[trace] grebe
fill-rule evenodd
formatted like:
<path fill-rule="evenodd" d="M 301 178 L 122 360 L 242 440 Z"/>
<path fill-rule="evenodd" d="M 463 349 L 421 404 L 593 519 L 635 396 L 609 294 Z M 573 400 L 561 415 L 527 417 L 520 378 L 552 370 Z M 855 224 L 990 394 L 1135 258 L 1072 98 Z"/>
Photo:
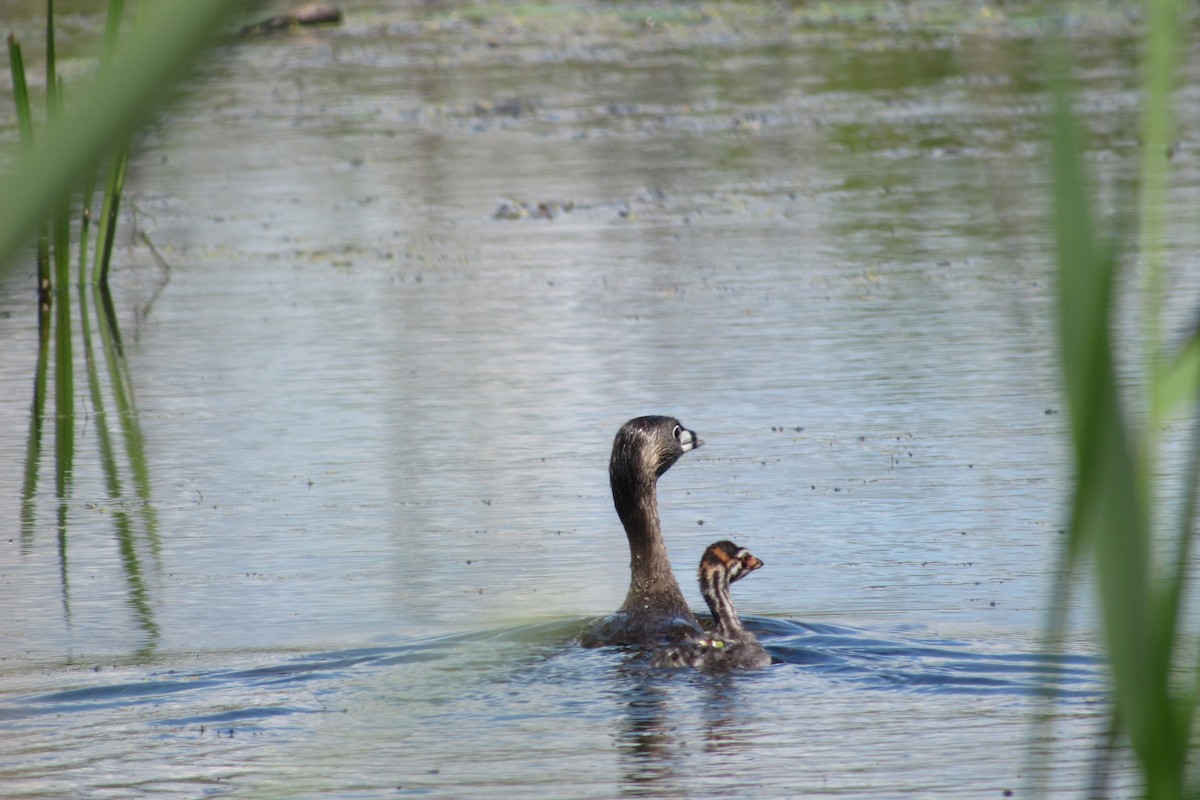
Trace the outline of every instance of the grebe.
<path fill-rule="evenodd" d="M 730 595 L 730 585 L 763 565 L 762 561 L 744 549 L 729 541 L 719 541 L 709 546 L 702 556 L 698 573 L 701 592 L 713 616 L 714 625 L 707 635 L 658 650 L 652 658 L 652 665 L 660 667 L 692 667 L 710 670 L 765 667 L 771 663 L 771 659 L 753 634 L 743 629 Z"/>
<path fill-rule="evenodd" d="M 610 459 L 609 474 L 614 504 L 625 530 L 630 548 L 630 586 L 624 602 L 617 612 L 598 623 L 584 638 L 588 644 L 660 644 L 699 636 L 702 631 L 687 603 L 673 574 L 662 535 L 657 505 L 656 482 L 683 454 L 701 446 L 703 442 L 678 420 L 667 416 L 642 416 L 624 423 L 615 438 Z"/>

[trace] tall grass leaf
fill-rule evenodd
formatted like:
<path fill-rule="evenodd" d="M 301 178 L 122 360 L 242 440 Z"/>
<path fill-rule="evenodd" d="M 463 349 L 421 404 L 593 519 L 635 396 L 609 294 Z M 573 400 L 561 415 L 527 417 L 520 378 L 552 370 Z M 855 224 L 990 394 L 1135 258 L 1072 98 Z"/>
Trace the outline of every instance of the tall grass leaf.
<path fill-rule="evenodd" d="M 109 61 L 116 52 L 116 46 L 124 9 L 124 0 L 109 0 L 103 43 L 103 58 L 105 62 Z"/>
<path fill-rule="evenodd" d="M 32 147 L 34 132 L 31 107 L 20 45 L 11 33 L 8 38 L 11 73 L 13 82 L 15 103 L 21 142 L 26 151 Z M 47 317 L 50 297 L 49 237 L 43 219 L 38 238 L 37 264 L 39 303 L 39 318 Z"/>
<path fill-rule="evenodd" d="M 58 89 L 54 24 L 54 7 L 53 0 L 47 0 L 46 39 L 46 60 L 47 64 L 46 77 L 47 107 L 50 111 L 56 108 L 58 99 L 56 95 Z"/>
<path fill-rule="evenodd" d="M 1172 796 L 1179 774 L 1175 768 L 1175 743 L 1172 728 L 1164 671 L 1152 638 L 1148 520 L 1136 474 L 1134 451 L 1122 412 L 1108 332 L 1117 261 L 1111 248 L 1097 241 L 1082 161 L 1083 145 L 1071 107 L 1064 60 L 1059 59 L 1053 77 L 1051 135 L 1054 176 L 1054 226 L 1059 279 L 1059 310 L 1062 360 L 1076 457 L 1076 492 L 1071 521 L 1073 549 L 1086 547 L 1093 555 L 1118 715 L 1130 735 L 1151 795 Z"/>
<path fill-rule="evenodd" d="M 1143 50 L 1139 219 L 1140 223 L 1139 253 L 1143 266 L 1143 345 L 1147 372 L 1146 389 L 1150 394 L 1150 407 L 1157 408 L 1160 404 L 1155 395 L 1162 386 L 1161 376 L 1163 365 L 1161 322 L 1162 290 L 1162 252 L 1166 237 L 1167 207 L 1165 202 L 1167 182 L 1167 153 L 1174 124 L 1172 97 L 1178 58 L 1179 23 L 1181 6 L 1180 0 L 1152 0 L 1146 3 L 1148 14 Z M 1146 430 L 1146 447 L 1152 452 L 1158 429 L 1151 427 Z"/>
<path fill-rule="evenodd" d="M 33 131 L 32 116 L 21 48 L 14 36 L 11 33 L 8 37 L 8 46 L 14 98 L 21 142 L 26 147 L 32 146 Z"/>
<path fill-rule="evenodd" d="M 1168 419 L 1180 409 L 1194 404 L 1200 396 L 1200 330 L 1192 335 L 1162 372 L 1159 385 L 1155 395 L 1155 403 L 1151 424 L 1156 427 L 1165 424 Z"/>

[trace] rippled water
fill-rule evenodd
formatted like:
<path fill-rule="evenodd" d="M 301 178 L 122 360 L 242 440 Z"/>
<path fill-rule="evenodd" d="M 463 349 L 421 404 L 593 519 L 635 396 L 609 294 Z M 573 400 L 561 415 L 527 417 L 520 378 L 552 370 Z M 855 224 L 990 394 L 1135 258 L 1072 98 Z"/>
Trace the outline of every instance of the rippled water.
<path fill-rule="evenodd" d="M 427 638 L 415 643 L 293 655 L 206 654 L 174 659 L 171 667 L 55 671 L 74 688 L 24 687 L 0 707 L 12 747 L 7 751 L 6 782 L 11 791 L 63 796 L 86 786 L 92 796 L 118 796 L 130 792 L 277 795 L 501 797 L 622 795 L 663 797 L 788 796 L 827 792 L 870 795 L 985 796 L 1022 783 L 1015 764 L 980 756 L 993 748 L 1019 754 L 1026 732 L 1012 720 L 1032 708 L 1031 696 L 1048 676 L 1059 692 L 1059 712 L 1071 723 L 1059 774 L 1085 769 L 1103 684 L 1098 660 L 1077 655 L 1058 665 L 1009 644 L 956 641 L 903 632 L 758 619 L 751 621 L 780 663 L 758 672 L 718 675 L 651 669 L 639 653 L 578 647 L 579 621 L 490 630 L 486 633 Z M 40 764 L 52 750 L 55 771 Z"/>
<path fill-rule="evenodd" d="M 1001 796 L 1039 776 L 1058 794 L 1078 796 L 1090 780 L 1106 716 L 1104 676 L 1083 598 L 1059 668 L 1039 656 L 1038 634 L 1070 490 L 1041 220 L 1044 182 L 1037 50 L 1023 24 L 935 27 L 923 16 L 845 24 L 776 9 L 639 17 L 608 6 L 552 7 L 528 18 L 458 6 L 399 11 L 353 2 L 341 27 L 225 46 L 137 144 L 115 294 L 150 491 L 111 490 L 96 456 L 100 412 L 80 394 L 76 462 L 63 525 L 56 514 L 53 441 L 43 448 L 35 503 L 21 507 L 36 341 L 28 271 L 16 269 L 0 286 L 0 443 L 11 456 L 0 470 L 0 518 L 12 521 L 0 555 L 0 779 L 10 797 L 246 796 L 428 797 Z M 736 588 L 736 600 L 779 664 L 725 677 L 650 670 L 636 653 L 577 645 L 585 623 L 622 602 L 628 557 L 607 488 L 606 458 L 619 424 L 642 413 L 674 413 L 705 439 L 659 482 L 674 569 L 698 608 L 692 575 L 705 544 L 732 537 L 767 563 Z M 1081 90 L 1102 202 L 1118 208 L 1137 154 L 1131 33 L 1112 20 L 1079 30 Z M 1059 687 L 1049 769 L 1030 768 L 1036 689 L 1045 678 Z M 1173 160 L 1181 207 L 1195 207 L 1196 163 L 1185 140 Z M 1197 271 L 1181 269 L 1171 295 L 1181 322 L 1198 295 Z M 1195 253 L 1195 228 L 1179 221 L 1172 261 Z M 1124 753 L 1112 764 L 1117 797 L 1134 785 Z M 1195 96 L 1185 90 L 1182 131 L 1196 114 Z M 167 269 L 133 231 L 149 235 Z"/>

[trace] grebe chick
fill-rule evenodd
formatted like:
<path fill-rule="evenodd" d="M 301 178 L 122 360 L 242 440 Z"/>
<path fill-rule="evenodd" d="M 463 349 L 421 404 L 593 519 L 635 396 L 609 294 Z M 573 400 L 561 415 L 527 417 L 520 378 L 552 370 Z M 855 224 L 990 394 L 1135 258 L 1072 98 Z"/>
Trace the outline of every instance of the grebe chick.
<path fill-rule="evenodd" d="M 620 609 L 592 628 L 584 637 L 586 644 L 659 644 L 695 637 L 702 632 L 681 591 L 673 573 L 662 536 L 656 493 L 656 482 L 683 454 L 701 446 L 703 442 L 678 420 L 667 416 L 642 416 L 624 423 L 615 438 L 609 464 L 610 483 L 615 507 L 625 530 L 629 545 L 631 577 L 628 593 Z"/>
<path fill-rule="evenodd" d="M 651 661 L 655 667 L 692 667 L 711 670 L 764 667 L 771 663 L 771 659 L 753 634 L 743 629 L 730 595 L 730 585 L 763 565 L 762 561 L 744 549 L 729 541 L 719 541 L 709 546 L 702 556 L 698 573 L 701 592 L 712 614 L 714 625 L 707 635 L 657 651 Z"/>

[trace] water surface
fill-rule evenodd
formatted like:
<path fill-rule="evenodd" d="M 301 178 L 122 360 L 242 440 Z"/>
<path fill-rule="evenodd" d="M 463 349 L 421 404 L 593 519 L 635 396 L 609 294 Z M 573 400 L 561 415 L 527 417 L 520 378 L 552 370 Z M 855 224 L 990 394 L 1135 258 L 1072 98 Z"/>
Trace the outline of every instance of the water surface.
<path fill-rule="evenodd" d="M 1041 220 L 1045 195 L 1036 28 L 966 19 L 939 27 L 921 15 L 844 24 L 798 10 L 682 11 L 664 18 L 587 5 L 522 17 L 461 6 L 402 11 L 350 2 L 342 27 L 229 44 L 137 142 L 116 282 L 119 320 L 146 457 L 148 494 L 129 475 L 114 496 L 96 456 L 99 413 L 81 391 L 75 465 L 60 524 L 48 444 L 33 504 L 21 505 L 36 340 L 28 267 L 12 271 L 0 292 L 0 433 L 10 466 L 0 470 L 0 513 L 13 531 L 0 545 L 0 772 L 8 795 L 21 797 L 240 796 L 433 797 L 1002 796 L 1039 774 L 1054 792 L 1077 797 L 1089 782 L 1106 714 L 1104 675 L 1083 598 L 1058 670 L 1039 656 L 1038 632 L 1062 534 L 1069 474 Z M 730 677 L 651 671 L 633 652 L 579 647 L 581 628 L 622 601 L 628 556 L 607 488 L 610 437 L 630 416 L 674 413 L 707 441 L 661 479 L 662 514 L 675 571 L 699 608 L 691 576 L 704 546 L 725 537 L 751 548 L 768 566 L 737 586 L 736 599 L 779 664 Z M 1136 156 L 1134 39 L 1121 20 L 1082 21 L 1077 32 L 1082 102 L 1102 204 L 1119 211 Z M 1033 693 L 1048 674 L 1060 685 L 1051 770 L 1029 770 Z M 1185 206 L 1199 183 L 1186 145 L 1171 163 Z M 1181 321 L 1197 295 L 1196 272 L 1181 269 L 1171 295 Z M 1185 267 L 1196 235 L 1182 220 L 1170 246 Z M 1134 782 L 1124 753 L 1113 763 L 1118 796 Z M 1182 131 L 1197 108 L 1185 91 Z M 166 269 L 134 233 L 148 234 Z"/>

